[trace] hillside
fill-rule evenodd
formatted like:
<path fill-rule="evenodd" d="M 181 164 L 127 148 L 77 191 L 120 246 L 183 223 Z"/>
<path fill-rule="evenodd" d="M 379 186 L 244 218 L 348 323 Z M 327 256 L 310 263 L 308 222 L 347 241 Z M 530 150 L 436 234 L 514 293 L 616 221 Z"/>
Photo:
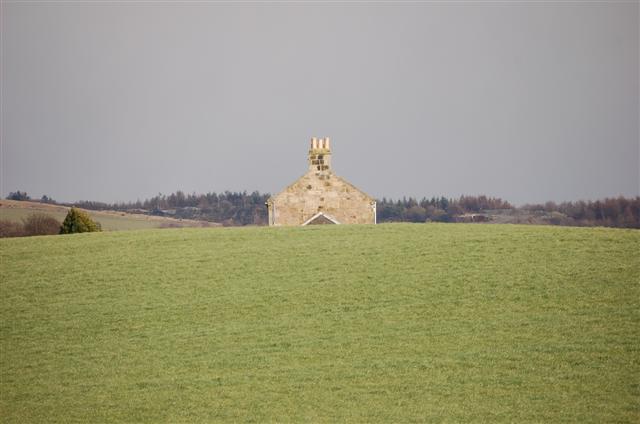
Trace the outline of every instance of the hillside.
<path fill-rule="evenodd" d="M 100 223 L 104 231 L 130 230 L 170 227 L 183 227 L 214 226 L 220 224 L 199 221 L 128 213 L 115 211 L 92 211 L 86 210 L 94 220 Z M 16 222 L 20 222 L 31 213 L 44 213 L 52 216 L 62 223 L 69 209 L 68 207 L 43 203 L 27 201 L 18 201 L 2 199 L 0 202 L 0 219 L 4 219 Z"/>
<path fill-rule="evenodd" d="M 638 422 L 640 418 L 640 232 L 632 230 L 469 224 L 387 224 L 375 226 L 325 226 L 298 228 L 228 228 L 155 230 L 85 234 L 0 240 L 1 269 L 0 338 L 0 417 L 3 422 L 361 422 Z"/>

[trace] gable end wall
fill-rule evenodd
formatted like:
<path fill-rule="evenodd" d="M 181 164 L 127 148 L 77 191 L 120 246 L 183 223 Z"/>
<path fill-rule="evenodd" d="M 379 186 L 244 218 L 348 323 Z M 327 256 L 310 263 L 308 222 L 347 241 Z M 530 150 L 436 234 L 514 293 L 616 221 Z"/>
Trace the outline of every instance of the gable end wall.
<path fill-rule="evenodd" d="M 375 201 L 369 196 L 341 178 L 335 175 L 309 172 L 281 192 L 270 199 L 269 206 L 269 225 L 293 226 L 300 225 L 319 212 L 323 212 L 333 217 L 341 223 L 346 224 L 375 224 Z"/>

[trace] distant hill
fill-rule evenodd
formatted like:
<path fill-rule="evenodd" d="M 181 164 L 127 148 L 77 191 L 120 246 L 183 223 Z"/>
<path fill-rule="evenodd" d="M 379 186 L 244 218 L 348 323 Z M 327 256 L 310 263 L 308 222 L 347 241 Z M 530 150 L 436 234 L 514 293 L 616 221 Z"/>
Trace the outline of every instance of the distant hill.
<path fill-rule="evenodd" d="M 528 204 L 517 207 L 502 199 L 483 195 L 462 195 L 457 198 L 435 197 L 418 199 L 410 197 L 395 200 L 384 198 L 376 200 L 377 222 L 451 222 L 474 223 L 499 223 L 574 226 L 598 226 L 640 229 L 640 197 L 611 197 L 593 201 L 569 201 L 558 203 L 549 201 L 542 204 Z M 204 194 L 187 194 L 179 190 L 168 195 L 159 194 L 151 198 L 134 202 L 108 203 L 93 201 L 74 201 L 73 206 L 92 211 L 109 211 L 113 213 L 123 212 L 138 215 L 144 215 L 220 223 L 226 226 L 267 225 L 267 210 L 266 203 L 270 196 L 259 192 L 211 192 Z M 26 192 L 17 191 L 9 194 L 13 200 L 29 200 Z M 43 201 L 49 204 L 56 204 L 49 196 L 42 196 Z M 71 204 L 57 204 L 62 206 L 71 206 Z"/>
<path fill-rule="evenodd" d="M 128 213 L 117 211 L 97 211 L 87 210 L 94 220 L 100 222 L 103 230 L 107 231 L 130 230 L 152 228 L 187 227 L 212 226 L 221 225 L 215 223 L 200 221 L 167 217 Z M 19 222 L 31 213 L 38 212 L 53 216 L 62 223 L 70 207 L 27 201 L 0 200 L 0 219 Z"/>

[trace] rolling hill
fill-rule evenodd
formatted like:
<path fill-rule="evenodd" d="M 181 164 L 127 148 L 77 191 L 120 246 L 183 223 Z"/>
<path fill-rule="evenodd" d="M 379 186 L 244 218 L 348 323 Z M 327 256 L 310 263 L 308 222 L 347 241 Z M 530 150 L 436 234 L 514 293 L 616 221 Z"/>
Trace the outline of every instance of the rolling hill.
<path fill-rule="evenodd" d="M 220 224 L 209 222 L 139 214 L 134 214 L 116 211 L 99 211 L 87 210 L 87 213 L 96 221 L 100 223 L 104 231 L 114 231 L 159 228 L 182 227 L 219 226 Z M 70 207 L 43 203 L 27 201 L 19 201 L 0 199 L 0 219 L 4 219 L 15 222 L 19 222 L 32 213 L 43 213 L 52 216 L 62 223 Z"/>
<path fill-rule="evenodd" d="M 0 419 L 7 423 L 40 422 L 482 422 L 639 422 L 640 414 L 640 232 L 632 230 L 501 225 L 445 224 L 387 224 L 375 226 L 324 226 L 297 228 L 229 228 L 152 230 L 69 235 L 0 240 L 1 275 L 0 332 Z"/>

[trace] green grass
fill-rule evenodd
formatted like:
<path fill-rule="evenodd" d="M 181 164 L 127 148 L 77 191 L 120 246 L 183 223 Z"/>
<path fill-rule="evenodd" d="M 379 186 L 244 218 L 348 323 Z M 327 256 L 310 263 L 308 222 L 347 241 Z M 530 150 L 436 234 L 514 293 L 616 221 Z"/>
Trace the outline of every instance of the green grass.
<path fill-rule="evenodd" d="M 519 422 L 629 423 L 640 421 L 640 232 L 629 230 L 495 225 L 433 224 L 422 225 L 394 224 L 373 226 L 326 226 L 298 228 L 234 228 L 155 230 L 0 240 L 1 267 L 0 342 L 0 421 L 7 423 L 42 422 L 457 422 Z"/>

